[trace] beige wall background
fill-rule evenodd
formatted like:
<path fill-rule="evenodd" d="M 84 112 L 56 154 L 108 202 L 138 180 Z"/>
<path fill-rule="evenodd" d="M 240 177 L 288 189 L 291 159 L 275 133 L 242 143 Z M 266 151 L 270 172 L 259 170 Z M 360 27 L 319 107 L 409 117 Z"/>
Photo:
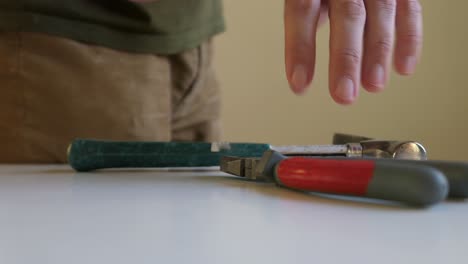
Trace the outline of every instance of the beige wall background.
<path fill-rule="evenodd" d="M 228 31 L 216 39 L 216 54 L 215 63 L 223 89 L 223 115 L 224 139 L 232 141 L 265 142 L 272 144 L 329 144 L 334 132 L 345 132 L 387 139 L 406 139 L 417 140 L 425 145 L 431 159 L 468 160 L 468 104 L 468 88 L 466 80 L 468 76 L 468 24 L 467 19 L 468 1 L 462 0 L 422 0 L 425 38 L 422 61 L 415 75 L 411 77 L 400 77 L 393 73 L 389 87 L 381 94 L 370 94 L 361 89 L 359 100 L 352 106 L 341 106 L 334 103 L 328 93 L 328 25 L 322 28 L 318 36 L 317 76 L 305 96 L 297 96 L 289 91 L 284 72 L 283 44 L 283 1 L 260 0 L 254 1 L 224 0 Z"/>

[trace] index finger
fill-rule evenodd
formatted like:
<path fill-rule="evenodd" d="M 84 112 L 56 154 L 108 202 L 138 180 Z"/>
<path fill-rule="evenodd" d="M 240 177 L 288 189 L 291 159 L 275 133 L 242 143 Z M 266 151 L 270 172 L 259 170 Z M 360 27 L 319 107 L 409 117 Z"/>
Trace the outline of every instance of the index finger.
<path fill-rule="evenodd" d="M 285 59 L 286 73 L 291 89 L 298 94 L 303 93 L 312 80 L 315 72 L 315 58 L 316 32 L 320 11 L 320 0 L 285 0 L 285 9 L 284 13 L 285 29 Z"/>
<path fill-rule="evenodd" d="M 395 56 L 395 65 L 396 69 L 400 74 L 409 75 L 415 71 L 416 65 L 419 60 L 422 47 L 423 32 L 422 15 L 422 9 L 418 0 L 397 0 L 396 29 L 397 38 Z"/>

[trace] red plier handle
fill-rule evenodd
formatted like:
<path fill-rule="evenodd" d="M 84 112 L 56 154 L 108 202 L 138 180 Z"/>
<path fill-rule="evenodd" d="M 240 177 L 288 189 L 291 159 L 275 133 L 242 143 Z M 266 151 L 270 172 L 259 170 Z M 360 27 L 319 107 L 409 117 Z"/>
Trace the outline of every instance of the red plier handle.
<path fill-rule="evenodd" d="M 358 196 L 397 201 L 423 206 L 436 203 L 446 198 L 448 193 L 448 183 L 443 173 L 433 167 L 410 164 L 401 164 L 397 161 L 384 159 L 378 160 L 311 158 L 292 157 L 281 160 L 276 164 L 273 177 L 280 186 L 299 190 Z"/>

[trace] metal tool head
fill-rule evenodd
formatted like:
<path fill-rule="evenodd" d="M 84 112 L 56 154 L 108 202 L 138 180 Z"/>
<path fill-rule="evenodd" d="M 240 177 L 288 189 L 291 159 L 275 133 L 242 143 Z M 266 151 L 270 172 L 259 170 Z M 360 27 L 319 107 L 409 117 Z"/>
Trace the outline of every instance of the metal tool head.
<path fill-rule="evenodd" d="M 378 140 L 368 137 L 356 135 L 340 133 L 335 133 L 333 137 L 333 144 L 360 144 L 362 148 L 362 157 L 385 158 L 419 160 L 427 160 L 427 152 L 423 145 L 415 141 L 407 141 L 385 140 Z"/>
<path fill-rule="evenodd" d="M 423 145 L 417 142 L 413 141 L 394 141 L 373 140 L 363 141 L 360 143 L 363 148 L 363 157 L 388 158 L 398 159 L 417 160 L 427 160 L 427 153 Z"/>
<path fill-rule="evenodd" d="M 278 152 L 273 150 L 268 150 L 263 154 L 261 158 L 243 158 L 239 157 L 225 156 L 221 157 L 221 161 L 220 166 L 221 171 L 248 179 L 258 181 L 273 181 L 275 167 L 277 163 L 287 157 Z"/>
<path fill-rule="evenodd" d="M 228 156 L 222 156 L 220 162 L 220 170 L 227 173 L 248 179 L 255 180 L 260 180 L 261 175 L 257 175 L 256 170 L 256 164 L 261 160 L 258 158 L 247 158 Z"/>

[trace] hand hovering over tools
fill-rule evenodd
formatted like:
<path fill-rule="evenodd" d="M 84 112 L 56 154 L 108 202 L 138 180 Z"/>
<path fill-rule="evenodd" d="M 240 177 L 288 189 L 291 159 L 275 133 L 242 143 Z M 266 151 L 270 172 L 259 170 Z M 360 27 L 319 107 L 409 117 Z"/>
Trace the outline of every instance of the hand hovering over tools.
<path fill-rule="evenodd" d="M 330 20 L 329 61 L 329 89 L 332 97 L 338 104 L 351 104 L 358 95 L 360 84 L 369 92 L 379 92 L 384 88 L 387 82 L 393 56 L 395 70 L 402 75 L 409 75 L 413 73 L 420 56 L 422 45 L 422 15 L 419 0 L 285 0 L 285 54 L 286 72 L 289 83 L 294 93 L 301 94 L 313 80 L 314 75 L 316 51 L 316 34 L 318 27 L 326 21 L 328 15 Z"/>

